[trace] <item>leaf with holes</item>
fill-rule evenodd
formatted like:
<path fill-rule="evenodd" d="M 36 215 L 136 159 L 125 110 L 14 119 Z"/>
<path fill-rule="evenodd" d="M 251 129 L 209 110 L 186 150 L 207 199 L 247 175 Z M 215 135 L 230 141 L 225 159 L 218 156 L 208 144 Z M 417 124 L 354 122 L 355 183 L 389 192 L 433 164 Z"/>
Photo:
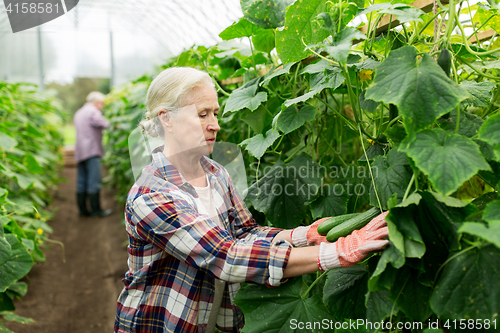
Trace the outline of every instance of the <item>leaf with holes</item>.
<path fill-rule="evenodd" d="M 283 26 L 285 15 L 285 11 L 288 6 L 294 2 L 293 0 L 240 0 L 240 4 L 245 18 L 251 22 L 263 28 L 272 29 Z"/>
<path fill-rule="evenodd" d="M 297 0 L 286 12 L 285 26 L 283 30 L 276 32 L 276 47 L 279 58 L 285 63 L 293 62 L 301 60 L 307 56 L 309 52 L 305 50 L 305 45 L 316 44 L 321 42 L 330 34 L 325 30 L 320 28 L 316 21 L 317 15 L 326 11 L 326 2 L 322 0 Z"/>

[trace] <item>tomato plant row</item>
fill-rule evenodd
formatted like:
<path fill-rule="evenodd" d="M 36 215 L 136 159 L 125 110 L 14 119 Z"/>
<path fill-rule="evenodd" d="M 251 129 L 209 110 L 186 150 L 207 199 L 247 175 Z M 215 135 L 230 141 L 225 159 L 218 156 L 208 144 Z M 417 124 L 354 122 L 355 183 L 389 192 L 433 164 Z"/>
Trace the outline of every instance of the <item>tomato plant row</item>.
<path fill-rule="evenodd" d="M 34 263 L 46 260 L 40 246 L 48 239 L 46 235 L 53 231 L 47 222 L 53 215 L 46 207 L 52 200 L 51 195 L 60 179 L 63 140 L 61 131 L 63 116 L 62 107 L 52 96 L 39 92 L 35 86 L 28 84 L 11 84 L 0 81 L 0 233 L 0 314 L 7 320 L 28 321 L 10 312 L 15 309 L 13 302 L 14 297 L 23 297 L 27 291 L 27 284 L 18 280 L 25 276 L 31 269 Z M 0 322 L 0 330 L 5 329 Z"/>
<path fill-rule="evenodd" d="M 500 175 L 499 50 L 495 39 L 469 46 L 470 37 L 488 29 L 500 31 L 498 10 L 490 5 L 451 1 L 447 7 L 437 1 L 435 11 L 427 14 L 417 8 L 404 4 L 315 0 L 241 0 L 244 16 L 219 34 L 224 42 L 209 48 L 198 46 L 185 51 L 164 66 L 193 66 L 208 71 L 216 80 L 223 112 L 218 140 L 237 143 L 247 151 L 245 160 L 251 184 L 245 199 L 259 223 L 285 228 L 306 225 L 319 218 L 363 211 L 372 206 L 391 211 L 387 216 L 390 244 L 381 254 L 374 255 L 358 266 L 293 279 L 276 289 L 253 285 L 240 289 L 235 301 L 246 314 L 245 332 L 292 331 L 291 323 L 318 323 L 325 319 L 340 323 L 351 320 L 398 323 L 438 323 L 438 328 L 458 332 L 461 328 L 444 324 L 468 319 L 497 324 L 500 305 L 500 202 Z M 127 140 L 144 112 L 143 100 L 151 77 L 146 76 L 112 92 L 108 112 L 113 114 L 115 130 L 109 136 L 108 163 L 112 183 L 121 186 L 122 199 L 133 181 Z M 375 29 L 385 15 L 395 16 L 401 24 L 381 34 Z M 473 31 L 466 34 L 458 15 L 468 15 Z M 365 34 L 353 27 L 362 15 L 367 18 Z M 249 48 L 235 41 L 241 38 L 249 40 Z M 365 325 L 356 331 L 377 331 Z M 323 328 L 313 327 L 305 331 L 321 332 Z M 141 147 L 135 146 L 131 155 L 140 153 Z M 412 329 L 419 332 L 432 326 Z"/>

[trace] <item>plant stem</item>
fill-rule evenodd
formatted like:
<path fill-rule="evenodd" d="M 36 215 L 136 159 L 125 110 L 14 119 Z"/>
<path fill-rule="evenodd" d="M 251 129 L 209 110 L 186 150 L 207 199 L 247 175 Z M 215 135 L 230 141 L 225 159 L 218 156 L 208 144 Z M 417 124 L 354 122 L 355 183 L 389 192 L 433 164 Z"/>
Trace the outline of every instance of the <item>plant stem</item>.
<path fill-rule="evenodd" d="M 415 173 L 413 173 L 412 178 L 411 178 L 407 188 L 405 192 L 404 196 L 402 200 L 404 202 L 407 198 L 409 194 L 411 187 L 415 179 Z"/>
<path fill-rule="evenodd" d="M 479 75 L 496 80 L 500 80 L 500 77 L 498 77 L 491 75 L 487 73 L 484 73 L 478 70 L 466 61 L 460 57 L 457 57 L 458 60 L 463 64 L 469 67 L 475 72 Z"/>
<path fill-rule="evenodd" d="M 444 267 L 446 265 L 451 261 L 460 255 L 472 249 L 479 247 L 479 243 L 475 245 L 462 250 L 450 257 L 441 265 L 437 271 L 435 276 L 434 281 L 437 281 L 437 278 L 440 272 Z"/>
<path fill-rule="evenodd" d="M 369 168 L 370 174 L 376 197 L 377 197 L 377 201 L 379 205 L 380 210 L 383 211 L 382 207 L 378 193 L 375 183 L 373 174 L 370 162 L 368 157 L 366 151 L 363 141 L 363 137 L 360 129 L 361 125 L 359 124 L 358 123 L 358 128 L 360 136 L 360 140 L 364 154 L 365 158 L 366 158 L 367 164 Z"/>
<path fill-rule="evenodd" d="M 388 127 L 390 127 L 396 122 L 403 117 L 401 116 L 403 115 L 398 115 L 398 116 L 394 118 L 394 119 L 389 122 Z"/>
<path fill-rule="evenodd" d="M 464 45 L 468 52 L 474 55 L 479 56 L 484 56 L 500 51 L 500 48 L 498 48 L 491 50 L 483 52 L 479 52 L 473 51 L 470 47 L 468 43 L 467 37 L 459 21 L 457 19 L 457 25 L 461 32 L 462 36 L 462 40 Z M 451 0 L 450 2 L 450 4 L 452 0 Z"/>
<path fill-rule="evenodd" d="M 323 102 L 326 106 L 336 114 L 341 117 L 341 119 L 345 121 L 348 126 L 353 130 L 355 130 L 354 124 L 346 117 L 336 110 L 325 101 L 322 99 L 318 97 L 319 100 Z"/>
<path fill-rule="evenodd" d="M 309 293 L 312 289 L 319 281 L 327 272 L 328 271 L 325 271 L 317 278 L 313 282 L 303 294 L 301 295 L 303 299 L 307 298 Z"/>

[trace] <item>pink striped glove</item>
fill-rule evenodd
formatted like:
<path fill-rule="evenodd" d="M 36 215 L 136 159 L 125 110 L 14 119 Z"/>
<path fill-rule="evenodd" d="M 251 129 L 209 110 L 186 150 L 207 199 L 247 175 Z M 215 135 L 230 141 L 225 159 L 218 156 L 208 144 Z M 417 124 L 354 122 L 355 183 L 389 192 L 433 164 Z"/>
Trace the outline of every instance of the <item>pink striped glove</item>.
<path fill-rule="evenodd" d="M 318 261 L 319 268 L 323 271 L 341 267 L 349 267 L 354 265 L 365 259 L 370 252 L 374 252 L 382 250 L 390 241 L 384 240 L 388 235 L 388 230 L 385 219 L 388 212 L 384 212 L 373 219 L 365 226 L 359 230 L 355 230 L 349 235 L 345 237 L 340 237 L 335 243 L 321 243 Z"/>
<path fill-rule="evenodd" d="M 317 231 L 317 227 L 324 221 L 331 217 L 327 217 L 316 221 L 312 224 L 308 226 L 300 226 L 292 230 L 292 234 L 291 235 L 293 246 L 297 247 L 301 247 L 313 245 L 319 245 L 323 242 L 327 242 L 326 240 L 326 236 L 319 235 Z"/>

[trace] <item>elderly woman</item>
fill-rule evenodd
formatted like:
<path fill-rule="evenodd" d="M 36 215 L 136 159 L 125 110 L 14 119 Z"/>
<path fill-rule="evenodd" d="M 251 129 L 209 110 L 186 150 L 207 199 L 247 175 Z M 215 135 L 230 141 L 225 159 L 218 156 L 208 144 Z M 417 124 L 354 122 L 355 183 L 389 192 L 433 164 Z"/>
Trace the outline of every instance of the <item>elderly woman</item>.
<path fill-rule="evenodd" d="M 118 299 L 115 332 L 215 332 L 215 327 L 224 332 L 238 332 L 243 326 L 243 315 L 232 301 L 242 282 L 279 286 L 288 278 L 321 270 L 350 266 L 364 259 L 369 252 L 381 250 L 389 242 L 384 239 L 388 233 L 383 213 L 362 229 L 334 243 L 329 243 L 315 231 L 321 219 L 310 226 L 286 230 L 259 226 L 252 217 L 224 167 L 207 157 L 212 151 L 219 128 L 217 117 L 219 110 L 218 99 L 212 80 L 206 73 L 190 68 L 170 68 L 157 75 L 148 89 L 146 119 L 141 124 L 147 134 L 164 136 L 165 145 L 153 151 L 151 164 L 147 166 L 129 192 L 125 209 L 126 227 L 129 238 L 129 269 L 123 280 L 125 287 Z"/>

